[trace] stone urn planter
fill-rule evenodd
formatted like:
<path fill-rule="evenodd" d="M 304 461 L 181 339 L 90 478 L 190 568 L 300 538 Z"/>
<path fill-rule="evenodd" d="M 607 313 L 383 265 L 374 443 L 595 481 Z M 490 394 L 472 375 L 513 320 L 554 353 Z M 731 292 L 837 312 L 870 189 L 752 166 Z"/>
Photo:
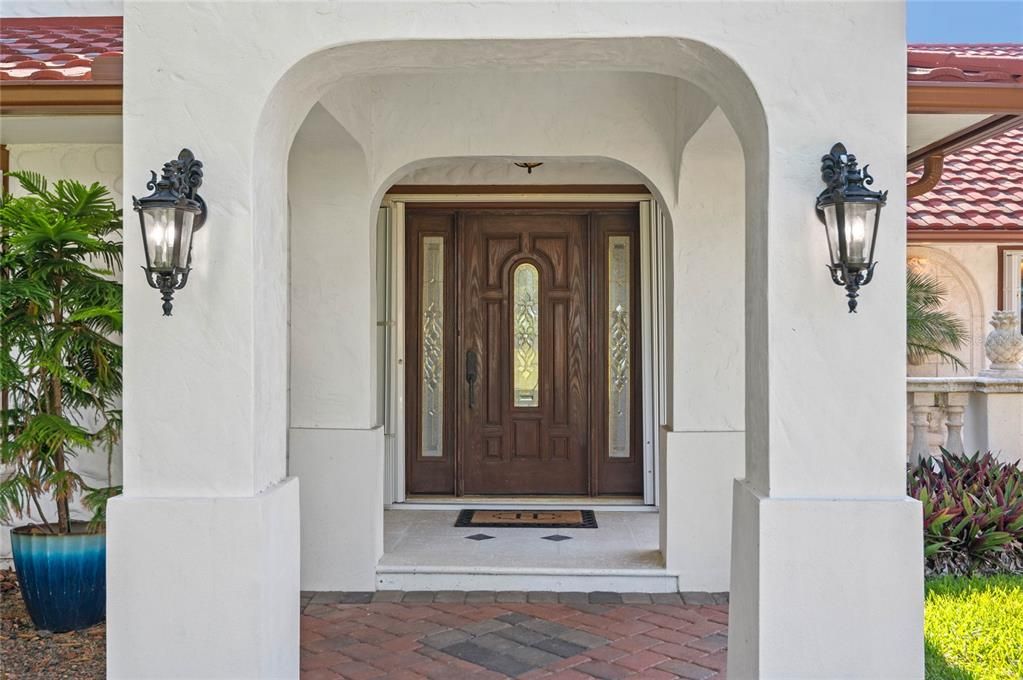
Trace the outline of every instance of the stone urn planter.
<path fill-rule="evenodd" d="M 990 322 L 993 329 L 988 335 L 985 342 L 985 351 L 990 363 L 990 368 L 981 374 L 1003 374 L 1007 372 L 1015 374 L 1023 371 L 1023 336 L 1020 332 L 1020 323 L 1018 315 L 1011 311 L 995 311 Z"/>

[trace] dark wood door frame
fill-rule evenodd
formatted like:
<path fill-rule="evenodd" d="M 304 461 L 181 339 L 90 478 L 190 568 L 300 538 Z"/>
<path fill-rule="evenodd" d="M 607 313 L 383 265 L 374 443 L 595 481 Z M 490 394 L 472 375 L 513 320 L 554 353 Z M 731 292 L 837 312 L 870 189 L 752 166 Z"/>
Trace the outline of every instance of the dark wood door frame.
<path fill-rule="evenodd" d="M 606 202 L 598 199 L 591 202 L 549 203 L 422 203 L 406 205 L 406 294 L 405 371 L 405 485 L 407 494 L 423 493 L 464 495 L 464 438 L 460 416 L 465 406 L 461 342 L 447 342 L 445 357 L 445 440 L 451 443 L 444 461 L 426 461 L 420 456 L 419 365 L 420 358 L 418 305 L 420 301 L 417 240 L 428 234 L 445 235 L 446 270 L 445 304 L 451 311 L 445 318 L 445 338 L 455 338 L 457 330 L 450 327 L 463 302 L 461 286 L 450 280 L 462 281 L 464 260 L 460 255 L 461 226 L 464 213 L 493 210 L 505 214 L 516 211 L 535 214 L 557 212 L 587 215 L 589 240 L 589 311 L 593 319 L 589 322 L 590 376 L 586 386 L 589 405 L 587 495 L 642 495 L 644 472 L 641 353 L 639 200 Z M 600 306 L 606 306 L 606 260 L 606 237 L 610 234 L 628 234 L 631 238 L 631 368 L 631 456 L 628 461 L 633 473 L 620 476 L 627 463 L 607 458 L 607 381 L 605 360 L 607 324 Z M 443 475 L 451 484 L 443 484 L 436 477 L 429 489 L 417 483 L 428 467 L 433 477 Z M 430 215 L 426 228 L 420 216 Z"/>

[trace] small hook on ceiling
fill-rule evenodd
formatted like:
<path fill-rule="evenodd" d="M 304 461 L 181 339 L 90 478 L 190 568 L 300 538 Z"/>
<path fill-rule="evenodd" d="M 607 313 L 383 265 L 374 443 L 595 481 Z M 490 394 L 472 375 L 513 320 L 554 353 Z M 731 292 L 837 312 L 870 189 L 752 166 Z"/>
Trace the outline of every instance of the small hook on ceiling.
<path fill-rule="evenodd" d="M 531 163 L 527 162 L 517 162 L 513 164 L 517 167 L 526 169 L 528 174 L 532 173 L 533 168 L 543 165 L 542 162 Z"/>

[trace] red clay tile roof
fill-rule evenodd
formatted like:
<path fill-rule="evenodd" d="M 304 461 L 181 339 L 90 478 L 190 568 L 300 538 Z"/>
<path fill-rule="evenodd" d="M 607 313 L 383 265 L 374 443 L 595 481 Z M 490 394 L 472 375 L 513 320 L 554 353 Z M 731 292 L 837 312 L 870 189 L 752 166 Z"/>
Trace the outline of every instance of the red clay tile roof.
<path fill-rule="evenodd" d="M 907 226 L 909 231 L 968 231 L 1011 230 L 1023 232 L 1023 127 L 1018 127 L 945 157 L 942 179 L 932 191 L 907 201 Z M 918 171 L 909 173 L 909 181 L 914 180 L 920 175 Z"/>
<path fill-rule="evenodd" d="M 996 83 L 1023 85 L 1023 43 L 1003 44 L 912 44 L 908 46 L 908 80 L 912 82 L 925 81 L 929 82 Z"/>
<path fill-rule="evenodd" d="M 0 81 L 87 81 L 91 80 L 120 81 L 120 67 L 123 45 L 123 17 L 49 17 L 45 18 L 0 18 Z"/>

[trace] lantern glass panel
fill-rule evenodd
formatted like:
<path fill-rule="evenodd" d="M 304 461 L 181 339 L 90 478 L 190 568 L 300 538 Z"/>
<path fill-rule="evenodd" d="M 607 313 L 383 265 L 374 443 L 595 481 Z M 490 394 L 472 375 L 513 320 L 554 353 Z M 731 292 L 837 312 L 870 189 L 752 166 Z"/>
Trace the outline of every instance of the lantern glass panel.
<path fill-rule="evenodd" d="M 874 232 L 877 204 L 873 203 L 855 203 L 847 202 L 842 205 L 845 220 L 846 264 L 855 267 L 866 267 L 869 263 Z M 829 205 L 824 207 L 828 236 L 833 258 L 837 262 L 840 258 L 838 212 L 835 205 Z"/>
<path fill-rule="evenodd" d="M 181 269 L 187 268 L 195 213 L 170 207 L 156 207 L 143 209 L 143 218 L 150 268 L 156 271 L 171 271 L 176 268 Z"/>
<path fill-rule="evenodd" d="M 840 263 L 840 257 L 838 221 L 836 213 L 836 206 L 832 204 L 824 207 L 825 221 L 825 227 L 828 240 L 829 252 L 831 259 L 831 264 L 837 267 Z"/>

